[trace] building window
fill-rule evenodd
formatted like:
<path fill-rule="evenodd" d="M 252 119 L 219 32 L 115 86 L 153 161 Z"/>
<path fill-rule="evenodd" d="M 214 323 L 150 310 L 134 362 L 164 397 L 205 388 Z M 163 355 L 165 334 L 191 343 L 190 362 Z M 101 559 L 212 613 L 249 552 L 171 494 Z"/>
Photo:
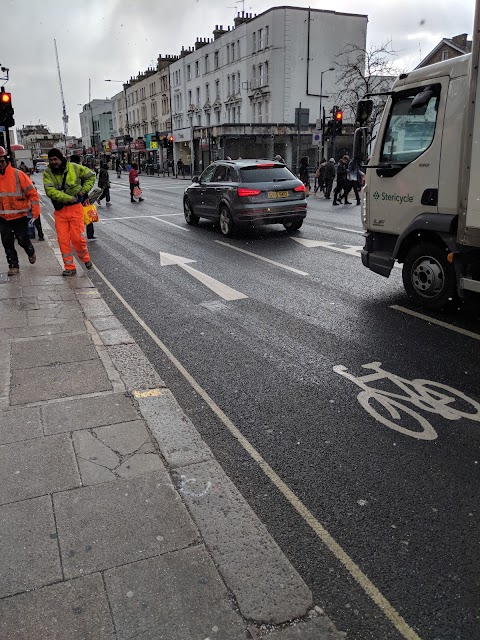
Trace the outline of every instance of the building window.
<path fill-rule="evenodd" d="M 263 87 L 265 83 L 264 81 L 265 79 L 265 66 L 264 64 L 260 64 L 259 66 L 258 64 L 258 85 L 259 87 Z"/>
<path fill-rule="evenodd" d="M 253 32 L 252 37 L 252 52 L 256 52 L 256 32 Z"/>
<path fill-rule="evenodd" d="M 252 68 L 252 89 L 256 88 L 257 84 L 256 77 L 256 68 L 254 65 Z"/>
<path fill-rule="evenodd" d="M 238 71 L 237 76 L 238 92 L 240 92 L 241 88 L 241 82 L 240 71 L 239 73 Z"/>
<path fill-rule="evenodd" d="M 216 115 L 216 122 L 218 126 L 220 123 L 220 110 L 217 110 Z"/>
<path fill-rule="evenodd" d="M 269 63 L 267 62 L 265 62 L 264 67 L 264 85 L 268 85 L 269 83 Z"/>
<path fill-rule="evenodd" d="M 211 121 L 210 113 L 206 113 L 206 125 L 210 127 Z"/>
<path fill-rule="evenodd" d="M 216 95 L 216 99 L 220 100 L 220 80 L 218 79 L 216 79 L 215 83 Z"/>
<path fill-rule="evenodd" d="M 227 96 L 230 96 L 231 92 L 231 83 L 230 76 L 227 76 Z"/>
<path fill-rule="evenodd" d="M 190 89 L 188 92 L 188 104 L 189 106 L 192 105 L 192 92 Z"/>
<path fill-rule="evenodd" d="M 210 100 L 210 95 L 209 84 L 208 82 L 205 86 L 206 96 L 206 102 L 209 102 Z"/>
<path fill-rule="evenodd" d="M 241 58 L 240 41 L 239 39 L 237 42 L 237 59 L 240 60 Z"/>
<path fill-rule="evenodd" d="M 236 122 L 236 111 L 235 107 L 232 107 L 231 109 L 231 113 L 232 123 L 235 124 Z"/>
<path fill-rule="evenodd" d="M 265 47 L 268 47 L 269 45 L 269 26 L 266 26 L 265 29 Z"/>
<path fill-rule="evenodd" d="M 219 52 L 217 51 L 215 51 L 214 56 L 214 68 L 217 69 L 219 68 Z"/>
<path fill-rule="evenodd" d="M 209 73 L 210 69 L 209 68 L 209 56 L 207 53 L 205 56 L 205 73 Z"/>
<path fill-rule="evenodd" d="M 236 61 L 235 60 L 235 43 L 232 43 L 231 46 L 231 54 L 232 62 Z"/>
<path fill-rule="evenodd" d="M 201 113 L 198 113 L 197 116 L 197 125 L 200 126 L 201 126 Z"/>
<path fill-rule="evenodd" d="M 231 63 L 230 62 L 230 48 L 229 44 L 226 45 L 227 57 L 227 64 Z"/>
<path fill-rule="evenodd" d="M 264 116 L 265 122 L 268 122 L 269 120 L 269 101 L 267 100 L 265 100 L 264 107 Z"/>
<path fill-rule="evenodd" d="M 442 60 L 447 60 L 449 57 L 449 52 L 447 50 L 442 52 Z"/>
<path fill-rule="evenodd" d="M 258 49 L 261 50 L 264 48 L 264 32 L 263 28 L 262 28 L 258 30 Z"/>
<path fill-rule="evenodd" d="M 196 104 L 199 108 L 200 104 L 200 87 L 197 87 L 196 90 Z"/>
<path fill-rule="evenodd" d="M 232 74 L 231 78 L 232 82 L 232 94 L 235 94 L 236 92 L 236 78 L 235 74 Z"/>
<path fill-rule="evenodd" d="M 263 119 L 262 118 L 262 102 L 258 102 L 257 108 L 258 120 L 259 123 L 262 123 Z"/>
<path fill-rule="evenodd" d="M 200 73 L 199 72 L 199 62 L 198 59 L 195 63 L 195 77 L 199 77 Z"/>
<path fill-rule="evenodd" d="M 255 123 L 256 113 L 256 107 L 255 103 L 252 103 L 252 122 Z"/>
<path fill-rule="evenodd" d="M 237 106 L 237 122 L 240 122 L 240 106 Z"/>
<path fill-rule="evenodd" d="M 189 65 L 191 64 L 187 65 L 187 80 L 191 80 L 191 65 Z"/>

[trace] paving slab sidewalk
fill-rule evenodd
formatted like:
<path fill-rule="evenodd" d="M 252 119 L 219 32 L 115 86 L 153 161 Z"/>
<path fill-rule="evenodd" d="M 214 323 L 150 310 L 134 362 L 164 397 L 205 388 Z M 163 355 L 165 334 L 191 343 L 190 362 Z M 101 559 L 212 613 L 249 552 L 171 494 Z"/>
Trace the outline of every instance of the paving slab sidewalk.
<path fill-rule="evenodd" d="M 0 638 L 7 640 L 101 640 L 137 638 L 144 640 L 231 640 L 255 638 L 274 640 L 337 640 L 343 637 L 313 601 L 311 592 L 217 462 L 212 453 L 136 343 L 118 321 L 79 265 L 77 278 L 63 279 L 53 232 L 47 229 L 47 243 L 35 242 L 38 258 L 35 267 L 21 259 L 20 275 L 9 279 L 0 274 L 0 495 Z"/>

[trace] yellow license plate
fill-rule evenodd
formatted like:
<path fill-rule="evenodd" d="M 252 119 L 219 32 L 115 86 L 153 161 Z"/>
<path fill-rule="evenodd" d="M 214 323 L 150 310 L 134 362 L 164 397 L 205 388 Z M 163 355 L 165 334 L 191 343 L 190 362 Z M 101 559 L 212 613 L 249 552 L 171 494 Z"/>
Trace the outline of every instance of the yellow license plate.
<path fill-rule="evenodd" d="M 281 198 L 285 198 L 289 196 L 289 192 L 287 191 L 273 191 L 275 192 L 270 191 L 269 193 L 268 191 L 268 198 L 270 199 Z"/>

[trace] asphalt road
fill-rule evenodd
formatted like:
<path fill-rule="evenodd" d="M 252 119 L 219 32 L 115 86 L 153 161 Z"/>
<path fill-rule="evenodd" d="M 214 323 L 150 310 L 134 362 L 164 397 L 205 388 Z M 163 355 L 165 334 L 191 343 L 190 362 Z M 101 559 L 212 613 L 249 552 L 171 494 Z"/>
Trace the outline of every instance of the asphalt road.
<path fill-rule="evenodd" d="M 338 559 L 268 478 L 220 420 L 130 314 L 95 271 L 91 276 L 109 304 L 144 350 L 225 469 L 314 592 L 315 599 L 350 640 L 393 640 L 418 637 L 424 640 L 472 640 L 480 637 L 478 598 L 480 583 L 479 525 L 480 407 L 479 306 L 473 303 L 446 313 L 411 315 L 398 268 L 388 280 L 363 269 L 357 252 L 362 243 L 359 206 L 334 207 L 322 199 L 310 198 L 308 217 L 299 233 L 291 237 L 279 225 L 248 232 L 238 238 L 225 240 L 214 226 L 203 220 L 198 228 L 187 226 L 182 215 L 182 195 L 186 180 L 143 178 L 144 203 L 130 204 L 126 177 L 112 176 L 112 207 L 99 210 L 103 221 L 95 226 L 98 240 L 89 244 L 93 263 L 208 394 L 347 555 Z M 196 269 L 247 297 L 228 301 L 200 281 L 188 268 Z M 373 372 L 362 367 L 372 363 L 391 376 L 372 381 L 354 381 Z M 160 252 L 193 260 L 184 268 L 177 264 L 161 264 Z M 361 587 L 355 566 L 372 582 Z M 372 396 L 367 386 L 398 396 Z"/>

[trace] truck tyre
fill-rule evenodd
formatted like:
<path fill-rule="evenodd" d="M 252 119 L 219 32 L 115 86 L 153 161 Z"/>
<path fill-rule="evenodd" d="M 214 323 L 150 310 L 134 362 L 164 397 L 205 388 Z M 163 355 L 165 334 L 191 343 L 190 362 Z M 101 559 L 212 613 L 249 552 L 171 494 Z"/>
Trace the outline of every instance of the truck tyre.
<path fill-rule="evenodd" d="M 457 297 L 455 269 L 447 260 L 448 249 L 432 243 L 426 243 L 412 247 L 405 258 L 402 272 L 403 284 L 408 295 L 416 305 L 433 310 L 442 309 L 452 304 Z"/>

